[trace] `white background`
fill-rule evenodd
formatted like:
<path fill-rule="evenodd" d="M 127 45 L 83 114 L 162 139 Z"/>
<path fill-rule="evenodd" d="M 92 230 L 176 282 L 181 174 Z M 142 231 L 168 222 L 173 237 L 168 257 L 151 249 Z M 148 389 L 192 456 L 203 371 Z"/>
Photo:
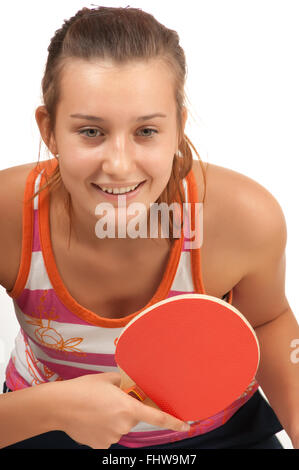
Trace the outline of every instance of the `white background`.
<path fill-rule="evenodd" d="M 162 23 L 178 32 L 187 57 L 188 73 L 186 90 L 188 96 L 190 113 L 186 133 L 197 148 L 203 160 L 238 171 L 250 177 L 268 189 L 279 202 L 284 212 L 288 228 L 286 294 L 295 315 L 299 319 L 299 300 L 296 294 L 299 251 L 297 242 L 299 234 L 297 205 L 299 197 L 298 180 L 299 141 L 298 137 L 299 119 L 299 75 L 298 56 L 299 34 L 299 2 L 294 0 L 167 0 L 120 1 L 101 1 L 100 6 L 138 7 L 152 14 Z M 47 55 L 47 47 L 56 29 L 60 28 L 63 22 L 83 6 L 92 7 L 91 3 L 84 1 L 53 0 L 49 2 L 17 0 L 1 4 L 0 50 L 2 62 L 1 66 L 0 93 L 1 110 L 0 117 L 1 147 L 0 169 L 38 160 L 39 135 L 34 116 L 35 109 L 40 103 L 41 82 Z M 18 327 L 15 317 L 11 300 L 1 287 L 0 292 L 0 304 L 2 319 L 0 326 L 0 386 L 3 382 L 5 369 Z M 288 437 L 283 430 L 279 436 L 286 448 L 292 448 Z M 47 159 L 43 151 L 40 159 Z"/>

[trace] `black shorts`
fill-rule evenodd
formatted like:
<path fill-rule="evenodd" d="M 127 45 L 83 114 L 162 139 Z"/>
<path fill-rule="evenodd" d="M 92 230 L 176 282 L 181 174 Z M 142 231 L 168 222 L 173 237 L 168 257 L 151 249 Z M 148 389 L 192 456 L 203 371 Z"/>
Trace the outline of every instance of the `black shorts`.
<path fill-rule="evenodd" d="M 216 429 L 204 434 L 172 443 L 154 446 L 142 447 L 145 449 L 284 449 L 275 435 L 283 429 L 277 417 L 258 389 L 251 398 L 223 425 Z M 61 431 L 51 431 L 14 444 L 6 447 L 5 449 L 85 449 L 89 449 L 88 446 L 78 444 L 65 433 Z M 126 449 L 128 448 L 117 444 L 112 444 L 109 449 Z M 4 382 L 3 393 L 11 392 Z"/>

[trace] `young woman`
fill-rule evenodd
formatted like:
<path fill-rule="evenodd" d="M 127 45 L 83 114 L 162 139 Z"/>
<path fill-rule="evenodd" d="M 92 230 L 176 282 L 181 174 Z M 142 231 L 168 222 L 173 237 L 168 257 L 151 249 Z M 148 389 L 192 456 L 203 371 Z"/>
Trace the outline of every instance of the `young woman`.
<path fill-rule="evenodd" d="M 290 342 L 299 336 L 299 328 L 284 293 L 286 226 L 280 206 L 270 193 L 254 181 L 236 172 L 192 158 L 192 145 L 184 132 L 187 115 L 184 91 L 186 72 L 185 56 L 176 33 L 157 22 L 152 16 L 138 9 L 100 7 L 81 10 L 58 30 L 51 41 L 42 87 L 44 104 L 36 109 L 36 120 L 43 140 L 53 157 L 44 162 L 34 162 L 3 170 L 0 175 L 0 215 L 5 224 L 1 232 L 1 283 L 13 301 L 20 329 L 6 372 L 6 380 L 0 400 L 0 447 L 23 448 L 117 448 L 134 447 L 157 448 L 282 448 L 274 434 L 284 428 L 297 449 L 299 445 L 298 367 L 290 360 Z M 220 413 L 192 428 L 172 416 L 139 402 L 119 389 L 120 380 L 114 357 L 115 341 L 124 326 L 146 307 L 173 295 L 193 292 L 204 293 L 223 299 L 235 306 L 248 320 L 257 334 L 261 350 L 261 361 L 256 378 L 241 397 Z M 109 201 L 113 209 L 116 233 L 130 224 L 129 203 L 138 202 L 145 208 L 148 221 L 152 202 L 170 204 L 174 202 L 203 203 L 202 223 L 203 241 L 199 247 L 187 248 L 185 231 L 181 230 L 179 238 L 174 236 L 174 219 L 169 220 L 169 236 L 147 237 L 102 237 L 96 228 L 99 218 L 95 208 Z M 124 207 L 119 207 L 116 190 L 123 191 Z M 270 406 L 257 389 L 260 384 L 269 401 Z M 193 210 L 190 223 L 193 227 L 196 216 Z M 125 216 L 125 222 L 119 222 L 118 215 Z"/>

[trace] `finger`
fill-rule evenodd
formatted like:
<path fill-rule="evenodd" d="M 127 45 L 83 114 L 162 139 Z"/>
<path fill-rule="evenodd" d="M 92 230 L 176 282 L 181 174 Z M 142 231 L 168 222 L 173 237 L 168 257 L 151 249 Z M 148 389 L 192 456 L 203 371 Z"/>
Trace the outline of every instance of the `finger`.
<path fill-rule="evenodd" d="M 191 426 L 179 419 L 167 413 L 152 407 L 144 404 L 136 400 L 136 416 L 139 421 L 143 421 L 154 426 L 156 426 L 167 429 L 170 429 L 174 431 L 189 431 Z"/>
<path fill-rule="evenodd" d="M 121 381 L 121 377 L 120 373 L 112 372 L 108 372 L 106 373 L 100 374 L 102 378 L 108 381 L 114 385 L 118 386 L 119 388 Z"/>

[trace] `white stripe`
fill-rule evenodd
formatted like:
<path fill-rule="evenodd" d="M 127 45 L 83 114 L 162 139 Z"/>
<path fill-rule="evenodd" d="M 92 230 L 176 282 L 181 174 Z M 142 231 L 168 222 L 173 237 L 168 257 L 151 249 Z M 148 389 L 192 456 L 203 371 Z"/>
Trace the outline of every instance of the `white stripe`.
<path fill-rule="evenodd" d="M 34 194 L 39 188 L 39 187 L 41 179 L 42 174 L 44 171 L 43 169 L 36 178 L 34 186 Z M 38 194 L 34 199 L 34 205 L 33 203 L 34 210 L 37 210 L 38 208 Z"/>
<path fill-rule="evenodd" d="M 194 287 L 191 270 L 191 261 L 190 252 L 181 252 L 181 255 L 177 271 L 173 282 L 171 288 L 171 290 L 186 292 L 194 292 Z"/>
<path fill-rule="evenodd" d="M 184 177 L 182 184 L 183 182 L 183 186 L 185 195 L 185 202 L 188 203 L 188 188 L 186 179 Z"/>
<path fill-rule="evenodd" d="M 75 362 L 62 360 L 58 359 L 54 359 L 49 356 L 32 341 L 28 337 L 28 342 L 34 354 L 38 359 L 47 361 L 54 364 L 58 364 L 72 367 L 77 368 L 96 371 L 101 372 L 119 372 L 119 369 L 115 366 L 105 366 L 93 364 Z"/>
<path fill-rule="evenodd" d="M 41 251 L 32 251 L 31 264 L 29 273 L 25 287 L 27 289 L 35 290 L 40 289 L 52 289 L 53 287 L 48 276 L 45 266 L 43 256 Z"/>

